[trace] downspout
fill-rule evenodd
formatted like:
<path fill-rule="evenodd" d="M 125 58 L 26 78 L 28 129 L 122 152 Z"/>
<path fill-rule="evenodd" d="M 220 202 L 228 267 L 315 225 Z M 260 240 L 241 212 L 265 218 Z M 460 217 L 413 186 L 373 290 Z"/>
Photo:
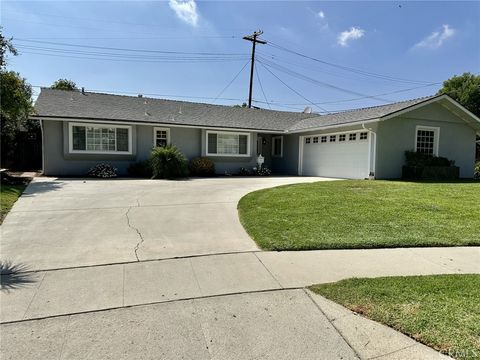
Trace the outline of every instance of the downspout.
<path fill-rule="evenodd" d="M 363 129 L 368 131 L 372 134 L 373 138 L 369 143 L 369 152 L 368 156 L 369 166 L 369 179 L 375 179 L 376 161 L 376 148 L 377 134 L 370 128 L 366 128 L 364 123 L 362 123 L 362 127 Z M 373 144 L 373 150 L 372 147 L 372 142 Z M 372 163 L 372 158 L 373 157 L 373 161 Z M 373 152 L 373 156 L 372 156 L 372 152 Z"/>
<path fill-rule="evenodd" d="M 45 152 L 44 148 L 45 144 L 44 133 L 43 121 L 44 120 L 40 119 L 41 141 L 42 147 L 41 145 L 42 151 L 42 175 L 45 175 Z"/>

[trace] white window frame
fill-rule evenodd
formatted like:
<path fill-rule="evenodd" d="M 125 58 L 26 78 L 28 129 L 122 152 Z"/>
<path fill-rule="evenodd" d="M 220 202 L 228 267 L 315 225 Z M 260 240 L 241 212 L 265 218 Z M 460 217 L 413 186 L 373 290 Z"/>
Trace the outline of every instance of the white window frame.
<path fill-rule="evenodd" d="M 283 136 L 273 136 L 272 139 L 272 155 L 273 157 L 277 157 L 279 158 L 283 157 L 283 145 L 284 139 L 283 141 Z M 276 139 L 280 139 L 280 154 L 275 154 L 275 141 Z"/>
<path fill-rule="evenodd" d="M 104 154 L 127 155 L 132 155 L 132 126 L 103 123 L 81 123 L 71 122 L 68 124 L 69 140 L 69 153 L 76 154 Z M 128 129 L 128 151 L 111 151 L 87 150 L 73 150 L 73 126 L 89 127 L 98 128 L 124 128 Z M 115 132 L 115 142 L 117 141 Z"/>
<path fill-rule="evenodd" d="M 418 131 L 421 130 L 429 131 L 433 131 L 434 133 L 433 155 L 434 156 L 438 156 L 439 152 L 439 143 L 440 131 L 440 127 L 433 127 L 429 126 L 417 125 L 415 129 L 414 150 L 416 153 L 417 151 Z"/>
<path fill-rule="evenodd" d="M 165 131 L 167 135 L 167 145 L 169 145 L 171 144 L 170 139 L 170 130 L 169 128 L 157 127 L 153 127 L 153 147 L 156 147 L 156 143 L 157 137 L 156 139 L 157 131 Z"/>
<path fill-rule="evenodd" d="M 243 132 L 239 132 L 217 131 L 212 131 L 208 130 L 206 131 L 205 140 L 205 148 L 206 154 L 207 156 L 224 157 L 251 157 L 251 134 L 249 133 Z M 209 134 L 217 134 L 242 135 L 246 135 L 247 137 L 247 153 L 245 154 L 229 154 L 209 153 L 208 144 L 208 138 Z M 218 149 L 218 136 L 217 138 L 217 151 Z"/>

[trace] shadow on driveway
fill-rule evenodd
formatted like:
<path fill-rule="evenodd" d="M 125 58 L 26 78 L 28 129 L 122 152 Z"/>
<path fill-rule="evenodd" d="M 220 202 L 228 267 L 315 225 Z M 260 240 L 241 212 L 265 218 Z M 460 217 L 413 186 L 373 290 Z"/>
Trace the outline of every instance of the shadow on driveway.
<path fill-rule="evenodd" d="M 0 290 L 6 292 L 26 287 L 38 281 L 38 279 L 33 272 L 30 272 L 30 268 L 26 265 L 21 263 L 17 264 L 14 264 L 10 261 L 0 261 L 0 269 L 1 281 Z"/>

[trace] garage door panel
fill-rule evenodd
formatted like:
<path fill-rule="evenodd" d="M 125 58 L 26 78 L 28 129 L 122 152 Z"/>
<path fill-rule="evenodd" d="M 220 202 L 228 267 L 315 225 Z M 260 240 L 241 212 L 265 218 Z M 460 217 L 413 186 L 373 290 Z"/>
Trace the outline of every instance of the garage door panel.
<path fill-rule="evenodd" d="M 361 179 L 368 177 L 369 166 L 368 162 L 369 160 L 368 153 L 369 149 L 368 145 L 368 141 L 354 141 L 319 143 L 304 144 L 303 151 L 302 175 L 331 177 Z"/>

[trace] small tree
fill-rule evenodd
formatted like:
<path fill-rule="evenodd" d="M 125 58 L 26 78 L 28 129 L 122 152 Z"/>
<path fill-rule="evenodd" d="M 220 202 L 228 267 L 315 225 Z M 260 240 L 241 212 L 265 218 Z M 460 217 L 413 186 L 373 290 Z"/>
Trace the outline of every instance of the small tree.
<path fill-rule="evenodd" d="M 71 80 L 67 79 L 60 79 L 56 81 L 55 81 L 51 87 L 53 89 L 63 90 L 72 91 L 78 90 L 78 89 L 75 82 Z"/>

